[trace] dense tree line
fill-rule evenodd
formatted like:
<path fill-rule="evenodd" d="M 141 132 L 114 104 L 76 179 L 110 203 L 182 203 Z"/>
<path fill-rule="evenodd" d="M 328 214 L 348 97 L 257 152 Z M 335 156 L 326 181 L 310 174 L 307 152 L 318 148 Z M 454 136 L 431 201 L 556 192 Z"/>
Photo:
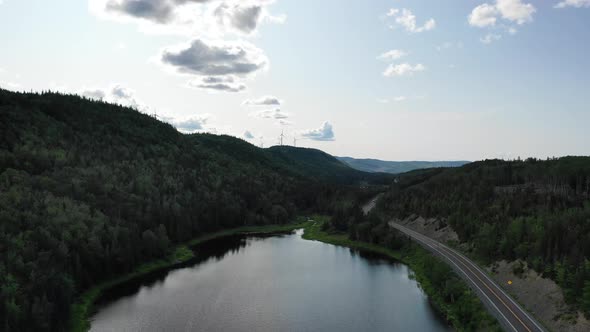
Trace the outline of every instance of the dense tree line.
<path fill-rule="evenodd" d="M 446 219 L 458 234 L 461 241 L 469 244 L 475 255 L 488 262 L 503 259 L 511 260 L 520 259 L 526 261 L 528 266 L 554 280 L 562 287 L 567 302 L 581 309 L 590 317 L 590 157 L 565 157 L 542 160 L 532 159 L 511 161 L 489 160 L 470 164 L 457 169 L 440 169 L 412 172 L 400 176 L 380 202 L 380 207 L 390 215 L 403 218 L 415 213 L 426 217 L 441 217 Z"/>
<path fill-rule="evenodd" d="M 81 291 L 102 280 L 130 271 L 140 263 L 165 255 L 172 245 L 216 229 L 255 224 L 283 223 L 289 221 L 297 211 L 313 210 L 330 213 L 335 199 L 350 192 L 352 188 L 306 178 L 306 170 L 295 170 L 291 163 L 241 140 L 225 136 L 181 134 L 171 126 L 132 109 L 55 93 L 23 94 L 0 91 L 0 331 L 30 331 L 63 330 L 71 304 Z"/>

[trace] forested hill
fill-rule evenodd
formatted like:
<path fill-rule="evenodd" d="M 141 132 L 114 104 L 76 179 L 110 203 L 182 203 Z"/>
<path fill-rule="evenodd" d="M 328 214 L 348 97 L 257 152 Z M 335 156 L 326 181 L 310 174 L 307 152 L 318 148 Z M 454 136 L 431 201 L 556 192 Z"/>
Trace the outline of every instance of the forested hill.
<path fill-rule="evenodd" d="M 366 172 L 355 169 L 339 160 L 337 158 L 317 149 L 301 148 L 297 148 L 290 146 L 273 146 L 267 150 L 277 159 L 292 168 L 293 172 L 299 173 L 305 176 L 327 181 L 338 183 L 355 183 L 364 182 L 378 184 L 388 184 L 393 182 L 394 176 L 384 173 L 378 173 Z"/>
<path fill-rule="evenodd" d="M 329 211 L 332 197 L 342 191 L 330 178 L 307 177 L 310 173 L 322 168 L 338 171 L 333 164 L 316 165 L 321 159 L 298 162 L 293 155 L 286 159 L 275 151 L 259 149 L 241 140 L 225 136 L 181 134 L 172 126 L 131 109 L 69 95 L 17 93 L 0 90 L 0 331 L 39 331 L 63 329 L 73 300 L 81 291 L 98 282 L 129 271 L 140 263 L 165 255 L 171 245 L 216 229 L 252 224 L 282 223 L 291 219 L 296 212 L 310 210 Z"/>
<path fill-rule="evenodd" d="M 337 157 L 337 159 L 358 170 L 366 172 L 377 172 L 397 174 L 407 172 L 418 169 L 449 167 L 460 167 L 470 162 L 467 161 L 432 161 L 434 162 L 426 161 L 387 161 L 375 159 L 360 159 L 348 157 Z"/>
<path fill-rule="evenodd" d="M 527 261 L 528 265 L 545 276 L 553 279 L 564 289 L 566 301 L 590 314 L 590 157 L 565 157 L 560 159 L 513 161 L 490 160 L 472 163 L 459 168 L 423 170 L 402 174 L 380 202 L 380 207 L 390 215 L 402 218 L 414 214 L 430 217 L 442 217 L 447 219 L 462 241 L 468 243 L 474 250 L 473 254 L 489 262 L 504 259 L 510 260 L 519 259 Z"/>
<path fill-rule="evenodd" d="M 359 171 L 340 161 L 336 158 L 320 150 L 308 148 L 301 148 L 290 146 L 274 146 L 265 149 L 261 149 L 247 142 L 234 137 L 203 134 L 191 135 L 191 139 L 205 147 L 226 153 L 244 162 L 257 164 L 280 171 L 282 173 L 314 181 L 346 185 L 356 185 L 365 183 L 376 184 L 391 184 L 395 177 L 390 174 Z"/>

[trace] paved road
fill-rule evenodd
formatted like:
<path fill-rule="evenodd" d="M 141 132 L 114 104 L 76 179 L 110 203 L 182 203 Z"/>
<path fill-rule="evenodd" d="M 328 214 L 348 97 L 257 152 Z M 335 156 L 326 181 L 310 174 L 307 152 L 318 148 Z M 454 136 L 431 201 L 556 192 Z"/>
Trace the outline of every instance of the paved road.
<path fill-rule="evenodd" d="M 377 203 L 377 202 L 381 196 L 381 194 L 380 194 L 376 196 L 368 202 L 362 207 L 363 212 L 366 216 L 372 209 L 374 209 Z"/>
<path fill-rule="evenodd" d="M 391 221 L 389 225 L 414 239 L 424 247 L 446 261 L 454 269 L 457 274 L 463 278 L 478 295 L 484 304 L 497 319 L 506 331 L 516 331 L 533 332 L 546 331 L 534 318 L 523 309 L 491 279 L 488 275 L 469 259 L 456 251 L 432 239 L 399 224 Z"/>

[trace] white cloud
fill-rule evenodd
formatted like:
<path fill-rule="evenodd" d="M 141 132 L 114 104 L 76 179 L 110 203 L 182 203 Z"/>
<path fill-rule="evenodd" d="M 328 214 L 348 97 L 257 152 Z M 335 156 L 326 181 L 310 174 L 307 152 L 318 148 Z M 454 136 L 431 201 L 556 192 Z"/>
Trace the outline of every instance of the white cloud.
<path fill-rule="evenodd" d="M 3 89 L 12 91 L 16 91 L 21 90 L 21 85 L 17 83 L 14 82 L 0 81 L 0 88 Z"/>
<path fill-rule="evenodd" d="M 136 22 L 140 24 L 142 31 L 150 33 L 169 33 L 191 35 L 220 36 L 227 32 L 247 35 L 255 33 L 261 22 L 281 23 L 285 21 L 285 15 L 272 16 L 267 7 L 275 2 L 271 0 L 183 0 L 89 0 L 90 11 L 99 17 L 124 22 Z"/>
<path fill-rule="evenodd" d="M 160 61 L 164 64 L 173 67 L 177 72 L 187 74 L 206 76 L 221 76 L 228 75 L 245 76 L 253 74 L 261 70 L 267 69 L 268 60 L 262 51 L 252 44 L 245 42 L 210 42 L 199 39 L 195 39 L 188 45 L 182 45 L 174 47 L 170 47 L 163 50 L 160 56 Z"/>
<path fill-rule="evenodd" d="M 397 49 L 393 49 L 393 50 L 388 51 L 378 56 L 377 59 L 382 60 L 396 60 L 401 58 L 407 55 L 408 53 L 402 50 Z"/>
<path fill-rule="evenodd" d="M 482 27 L 491 26 L 495 25 L 497 21 L 499 12 L 496 6 L 485 3 L 476 7 L 475 7 L 471 13 L 468 18 L 470 25 L 478 27 Z"/>
<path fill-rule="evenodd" d="M 302 131 L 300 134 L 300 136 L 313 140 L 320 141 L 332 141 L 336 139 L 334 134 L 333 127 L 330 123 L 326 121 L 319 128 Z"/>
<path fill-rule="evenodd" d="M 245 90 L 244 80 L 255 75 L 256 73 L 267 69 L 268 61 L 262 50 L 247 42 L 210 42 L 195 38 L 191 43 L 167 48 L 162 51 L 159 57 L 159 62 L 177 73 L 193 76 L 197 79 L 189 82 L 189 86 L 198 88 L 218 91 L 237 92 Z"/>
<path fill-rule="evenodd" d="M 190 46 L 166 48 L 160 56 L 160 62 L 174 68 L 178 72 L 198 76 L 187 84 L 191 87 L 213 91 L 238 92 L 245 90 L 244 78 L 267 68 L 268 60 L 262 50 L 243 40 L 227 42 L 228 37 L 238 36 L 243 37 L 255 35 L 262 22 L 282 23 L 286 19 L 284 15 L 274 16 L 267 9 L 275 0 L 88 0 L 90 11 L 98 17 L 121 22 L 130 22 L 139 24 L 140 30 L 146 33 L 180 34 L 194 38 Z"/>
<path fill-rule="evenodd" d="M 262 19 L 264 14 L 264 8 L 262 4 L 252 4 L 234 3 L 232 4 L 224 2 L 219 5 L 215 10 L 215 15 L 217 18 L 220 25 L 223 26 L 230 27 L 235 30 L 242 33 L 249 34 L 255 31 Z"/>
<path fill-rule="evenodd" d="M 469 24 L 473 26 L 482 28 L 485 27 L 495 26 L 499 19 L 503 19 L 520 25 L 534 21 L 533 20 L 533 15 L 536 11 L 536 8 L 531 4 L 524 3 L 523 0 L 496 0 L 494 4 L 485 3 L 474 8 L 468 17 Z"/>
<path fill-rule="evenodd" d="M 214 128 L 208 126 L 208 123 L 211 118 L 210 114 L 202 114 L 204 115 L 199 115 L 186 118 L 182 120 L 171 120 L 167 121 L 175 127 L 180 131 L 186 133 L 190 133 L 203 132 L 215 130 Z"/>
<path fill-rule="evenodd" d="M 405 8 L 400 10 L 401 9 L 391 8 L 385 16 L 394 18 L 395 23 L 405 28 L 406 31 L 413 33 L 418 33 L 431 30 L 436 27 L 436 21 L 432 18 L 428 20 L 421 26 L 417 25 L 416 17 L 411 10 Z"/>
<path fill-rule="evenodd" d="M 229 75 L 227 76 L 206 76 L 202 77 L 189 81 L 187 85 L 192 88 L 207 90 L 211 92 L 240 92 L 245 90 L 246 86 L 236 78 L 233 76 Z"/>
<path fill-rule="evenodd" d="M 106 99 L 107 95 L 107 91 L 100 89 L 85 89 L 80 92 L 80 95 L 90 99 L 102 101 Z"/>
<path fill-rule="evenodd" d="M 277 109 L 267 109 L 269 110 L 264 110 L 253 112 L 249 114 L 252 117 L 254 117 L 266 119 L 274 119 L 278 120 L 290 118 L 290 114 L 282 111 L 283 110 Z"/>
<path fill-rule="evenodd" d="M 407 100 L 407 97 L 405 96 L 398 96 L 393 99 L 397 102 L 401 102 Z"/>
<path fill-rule="evenodd" d="M 485 44 L 491 44 L 492 42 L 500 40 L 502 36 L 498 34 L 497 34 L 490 33 L 480 38 L 480 42 L 484 43 Z"/>
<path fill-rule="evenodd" d="M 401 76 L 410 76 L 417 72 L 420 72 L 426 70 L 426 68 L 423 64 L 419 64 L 413 65 L 405 63 L 395 65 L 391 63 L 382 74 L 386 77 Z"/>
<path fill-rule="evenodd" d="M 95 100 L 98 100 L 130 107 L 142 112 L 148 112 L 148 107 L 137 99 L 135 95 L 135 91 L 120 84 L 114 84 L 105 89 L 101 88 L 84 88 L 78 92 L 78 94 L 87 98 Z M 68 91 L 68 88 L 58 88 L 56 89 Z"/>
<path fill-rule="evenodd" d="M 590 0 L 566 0 L 558 3 L 553 7 L 558 8 L 564 8 L 568 7 L 583 8 L 581 7 L 589 8 L 590 6 Z"/>
<path fill-rule="evenodd" d="M 135 95 L 135 91 L 120 84 L 114 84 L 107 88 L 84 88 L 76 93 L 82 96 L 91 99 L 132 107 L 141 112 L 146 113 L 153 113 L 148 106 L 138 100 Z M 181 119 L 177 119 L 173 117 L 164 115 L 156 116 L 159 120 L 170 124 L 175 127 L 178 131 L 185 133 L 206 132 L 217 132 L 222 129 L 213 127 L 208 124 L 213 117 L 209 114 L 203 114 Z M 52 84 L 56 90 L 66 93 L 73 91 L 66 87 L 62 87 Z"/>
<path fill-rule="evenodd" d="M 520 0 L 496 0 L 496 6 L 500 12 L 503 18 L 509 20 L 518 24 L 522 24 L 527 23 L 532 21 L 533 19 L 532 15 L 536 12 L 536 8 L 531 4 L 527 4 Z"/>
<path fill-rule="evenodd" d="M 243 102 L 242 105 L 249 106 L 278 106 L 282 104 L 281 100 L 274 96 L 268 95 L 255 99 L 248 99 Z"/>

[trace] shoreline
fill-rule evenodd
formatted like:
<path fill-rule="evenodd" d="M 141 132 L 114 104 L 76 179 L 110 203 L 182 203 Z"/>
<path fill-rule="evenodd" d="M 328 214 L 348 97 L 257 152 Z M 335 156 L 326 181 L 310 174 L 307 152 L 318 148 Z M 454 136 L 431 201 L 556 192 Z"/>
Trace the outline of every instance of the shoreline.
<path fill-rule="evenodd" d="M 460 331 L 465 330 L 453 317 L 451 308 L 436 293 L 432 284 L 426 276 L 422 275 L 416 265 L 415 258 L 417 252 L 405 252 L 388 249 L 379 245 L 365 242 L 350 240 L 346 234 L 329 234 L 321 230 L 321 226 L 327 217 L 315 215 L 313 221 L 299 222 L 281 225 L 245 226 L 206 234 L 174 247 L 166 258 L 144 263 L 129 273 L 103 282 L 83 292 L 71 306 L 71 312 L 68 325 L 68 331 L 83 332 L 90 330 L 90 317 L 95 304 L 104 291 L 123 283 L 157 271 L 172 268 L 193 258 L 195 253 L 189 248 L 204 242 L 226 236 L 241 234 L 267 234 L 293 231 L 299 229 L 303 229 L 302 239 L 315 241 L 379 254 L 396 260 L 408 266 L 413 273 L 411 277 L 415 278 L 421 288 L 425 293 L 431 303 L 453 329 Z"/>
<path fill-rule="evenodd" d="M 338 246 L 346 247 L 358 250 L 376 253 L 396 260 L 408 266 L 412 272 L 411 277 L 417 281 L 419 286 L 427 296 L 430 302 L 455 331 L 464 331 L 469 330 L 469 326 L 464 326 L 453 314 L 457 308 L 452 304 L 446 303 L 436 291 L 434 286 L 427 276 L 425 276 L 418 265 L 418 256 L 424 254 L 431 255 L 420 247 L 416 247 L 411 251 L 404 251 L 388 249 L 379 245 L 366 242 L 350 240 L 346 234 L 330 234 L 321 230 L 321 225 L 325 222 L 327 217 L 322 217 L 314 216 L 314 222 L 306 226 L 302 238 L 307 240 L 316 241 Z M 487 323 L 484 330 L 488 331 L 502 331 L 497 321 L 486 311 L 482 304 L 480 315 L 486 318 Z M 471 293 L 472 300 L 481 303 L 475 294 Z"/>
<path fill-rule="evenodd" d="M 87 332 L 90 328 L 90 317 L 93 308 L 96 302 L 104 291 L 123 283 L 153 272 L 170 268 L 188 261 L 194 257 L 194 252 L 189 248 L 204 242 L 226 236 L 241 234 L 266 234 L 292 231 L 298 229 L 305 229 L 310 225 L 309 222 L 297 222 L 281 225 L 243 226 L 206 234 L 179 245 L 172 248 L 170 253 L 167 257 L 145 263 L 135 268 L 132 272 L 107 280 L 92 287 L 81 293 L 70 307 L 70 316 L 68 322 L 68 331 L 75 332 Z"/>

